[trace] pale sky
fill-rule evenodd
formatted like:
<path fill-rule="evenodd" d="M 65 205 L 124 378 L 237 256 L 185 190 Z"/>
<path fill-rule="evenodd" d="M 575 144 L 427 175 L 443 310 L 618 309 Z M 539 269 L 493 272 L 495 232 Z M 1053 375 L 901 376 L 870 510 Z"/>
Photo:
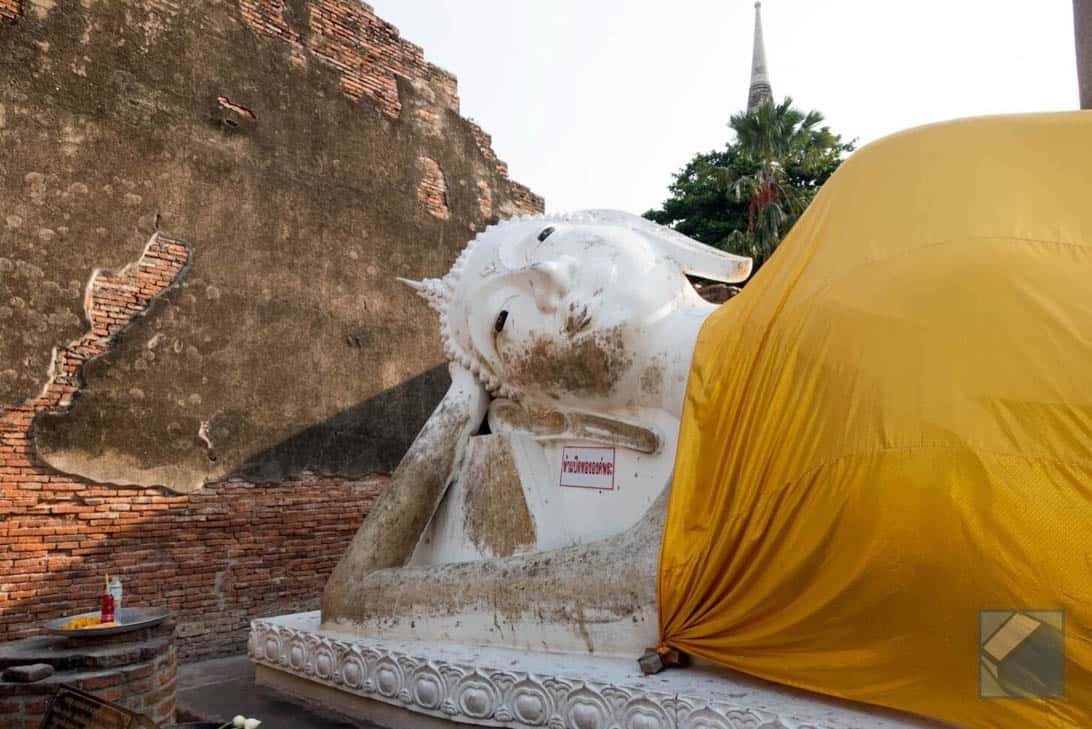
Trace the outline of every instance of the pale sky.
<path fill-rule="evenodd" d="M 663 202 L 671 175 L 696 153 L 721 147 L 729 138 L 727 120 L 745 104 L 749 83 L 754 11 L 752 0 L 370 0 L 380 16 L 400 27 L 403 37 L 424 47 L 427 59 L 458 75 L 463 115 L 477 120 L 493 137 L 495 151 L 510 164 L 512 176 L 546 197 L 549 211 L 607 207 L 640 213 Z M 775 97 L 792 96 L 800 108 L 821 110 L 834 131 L 864 143 L 911 126 L 968 115 L 1077 109 L 1078 102 L 1071 0 L 765 0 L 762 9 L 768 63 Z"/>

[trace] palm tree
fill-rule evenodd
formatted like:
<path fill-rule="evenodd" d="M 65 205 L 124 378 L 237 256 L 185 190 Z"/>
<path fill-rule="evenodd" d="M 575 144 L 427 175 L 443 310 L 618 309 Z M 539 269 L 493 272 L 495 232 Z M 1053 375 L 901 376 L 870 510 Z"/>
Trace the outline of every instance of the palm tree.
<path fill-rule="evenodd" d="M 705 243 L 736 254 L 752 256 L 757 271 L 787 233 L 821 186 L 838 168 L 844 155 L 854 150 L 854 142 L 845 142 L 822 124 L 823 118 L 817 111 L 805 114 L 793 108 L 791 98 L 779 104 L 767 102 L 752 113 L 733 116 L 729 125 L 734 131 L 734 138 L 722 149 L 696 154 L 675 176 L 669 187 L 669 195 L 660 208 L 647 211 L 645 217 Z"/>
<path fill-rule="evenodd" d="M 814 177 L 814 171 L 830 164 L 831 150 L 840 155 L 842 149 L 852 149 L 852 145 L 843 145 L 837 135 L 821 124 L 824 118 L 820 112 L 812 111 L 805 114 L 792 106 L 792 99 L 787 97 L 778 105 L 769 99 L 752 111 L 732 116 L 728 125 L 736 132 L 736 145 L 749 172 L 745 174 L 734 173 L 729 168 L 720 168 L 720 173 L 727 184 L 729 193 L 738 201 L 748 200 L 748 236 L 752 255 L 757 264 L 769 257 L 780 241 L 786 225 L 801 214 L 818 189 L 817 185 L 803 181 Z M 734 247 L 744 244 L 742 231 L 735 231 Z"/>

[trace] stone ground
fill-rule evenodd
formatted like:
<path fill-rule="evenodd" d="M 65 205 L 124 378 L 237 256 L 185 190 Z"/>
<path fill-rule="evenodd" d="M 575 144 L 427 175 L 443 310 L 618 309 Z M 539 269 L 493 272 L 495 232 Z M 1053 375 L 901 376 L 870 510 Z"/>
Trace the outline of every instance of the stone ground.
<path fill-rule="evenodd" d="M 290 702 L 267 688 L 256 686 L 254 664 L 245 656 L 236 656 L 179 665 L 177 688 L 177 721 L 226 721 L 238 714 L 261 719 L 263 729 L 371 729 L 375 726 L 368 723 L 350 722 L 344 718 L 304 707 Z"/>

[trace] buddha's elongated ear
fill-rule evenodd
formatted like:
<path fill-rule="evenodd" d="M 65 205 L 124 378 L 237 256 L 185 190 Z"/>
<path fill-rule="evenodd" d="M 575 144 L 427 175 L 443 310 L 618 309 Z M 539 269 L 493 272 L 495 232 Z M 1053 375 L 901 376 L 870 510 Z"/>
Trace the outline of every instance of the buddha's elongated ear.
<path fill-rule="evenodd" d="M 739 256 L 702 244 L 679 235 L 659 238 L 657 242 L 665 254 L 675 260 L 686 274 L 729 284 L 743 282 L 750 276 L 753 262 L 750 257 Z"/>
<path fill-rule="evenodd" d="M 699 242 L 672 229 L 637 216 L 615 211 L 591 211 L 583 214 L 604 222 L 624 225 L 645 235 L 660 254 L 676 262 L 684 274 L 724 283 L 739 283 L 744 281 L 752 274 L 752 258 L 732 254 Z"/>
<path fill-rule="evenodd" d="M 414 289 L 423 298 L 428 302 L 431 307 L 442 313 L 451 296 L 450 286 L 442 279 L 431 279 L 415 280 L 397 277 L 396 280 Z"/>

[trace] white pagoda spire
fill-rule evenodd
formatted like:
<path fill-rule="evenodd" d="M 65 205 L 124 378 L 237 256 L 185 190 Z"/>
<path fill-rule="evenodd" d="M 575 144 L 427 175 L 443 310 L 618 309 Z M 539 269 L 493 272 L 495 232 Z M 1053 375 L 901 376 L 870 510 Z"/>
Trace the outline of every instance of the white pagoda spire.
<path fill-rule="evenodd" d="M 767 68 L 761 18 L 761 2 L 755 2 L 755 22 L 753 56 L 750 87 L 747 106 L 748 113 L 752 112 L 765 101 L 772 99 L 772 91 Z"/>

